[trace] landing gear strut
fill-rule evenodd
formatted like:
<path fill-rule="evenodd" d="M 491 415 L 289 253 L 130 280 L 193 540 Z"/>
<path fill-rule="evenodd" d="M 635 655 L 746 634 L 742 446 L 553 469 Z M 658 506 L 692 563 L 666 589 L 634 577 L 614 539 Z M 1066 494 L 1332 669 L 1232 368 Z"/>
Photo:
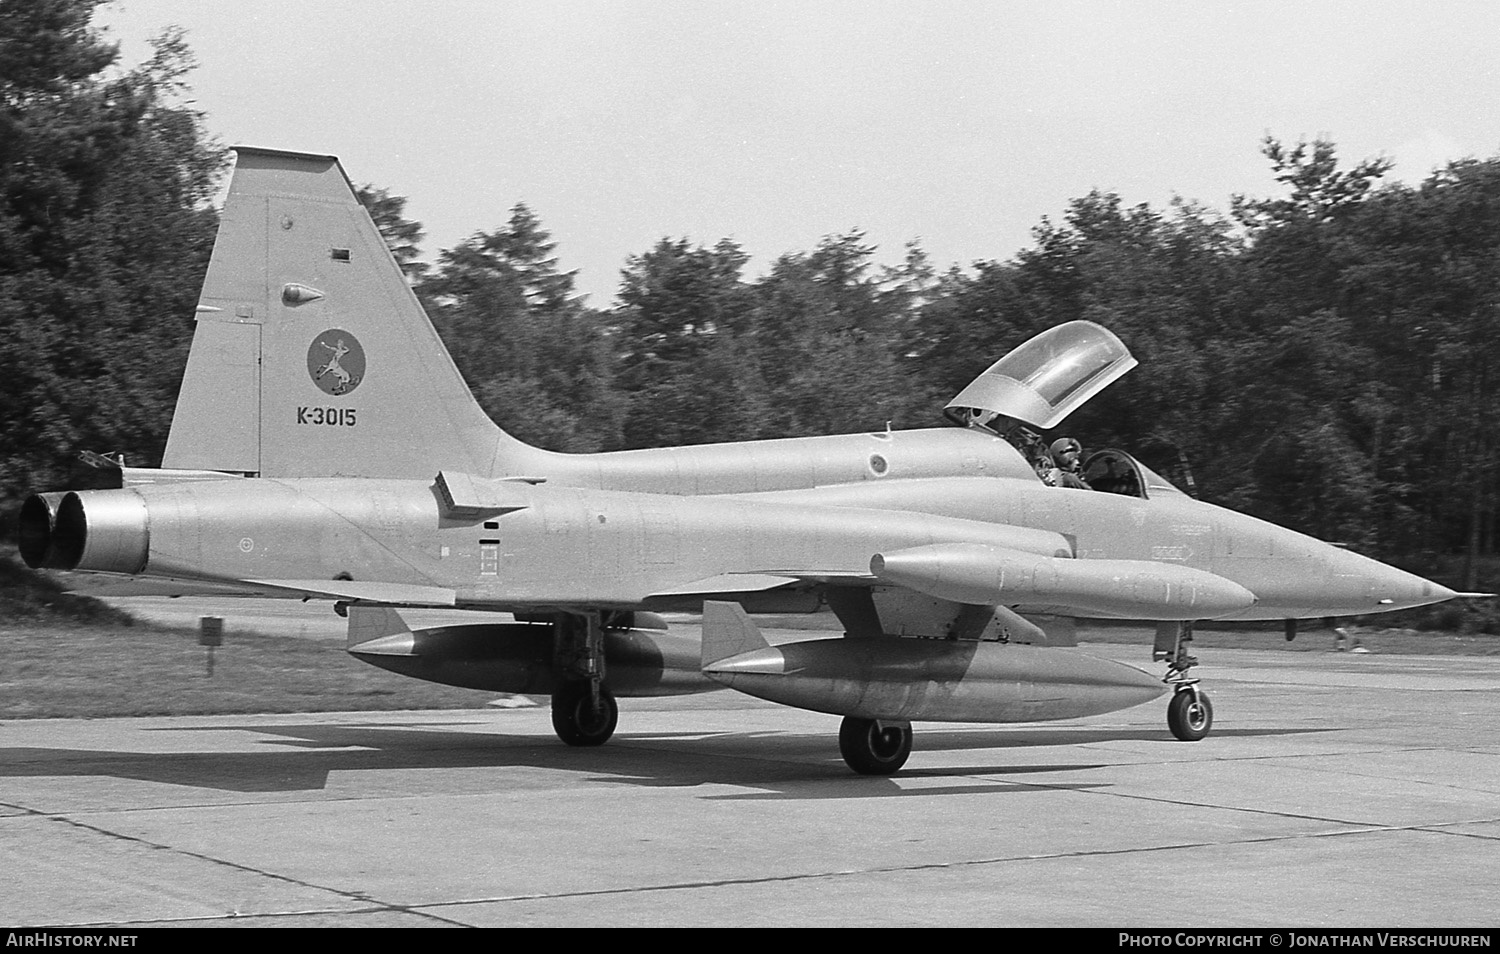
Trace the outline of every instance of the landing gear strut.
<path fill-rule="evenodd" d="M 618 722 L 618 707 L 613 696 L 604 685 L 605 674 L 602 619 L 599 610 L 579 615 L 560 615 L 555 622 L 555 669 L 558 675 L 558 685 L 552 696 L 552 720 L 555 732 L 562 741 L 571 746 L 600 746 L 612 736 Z"/>
<path fill-rule="evenodd" d="M 899 770 L 909 757 L 912 746 L 912 730 L 909 722 L 864 719 L 850 716 L 843 719 L 839 735 L 840 751 L 847 764 L 857 773 L 867 775 L 890 775 Z"/>
<path fill-rule="evenodd" d="M 1154 660 L 1168 662 L 1168 672 L 1163 681 L 1174 690 L 1168 709 L 1167 718 L 1168 726 L 1174 737 L 1182 741 L 1199 741 L 1208 735 L 1213 722 L 1213 709 L 1208 695 L 1198 688 L 1199 680 L 1188 676 L 1188 670 L 1197 665 L 1197 659 L 1186 651 L 1192 639 L 1193 628 L 1191 622 L 1165 622 L 1158 625 L 1153 652 Z"/>

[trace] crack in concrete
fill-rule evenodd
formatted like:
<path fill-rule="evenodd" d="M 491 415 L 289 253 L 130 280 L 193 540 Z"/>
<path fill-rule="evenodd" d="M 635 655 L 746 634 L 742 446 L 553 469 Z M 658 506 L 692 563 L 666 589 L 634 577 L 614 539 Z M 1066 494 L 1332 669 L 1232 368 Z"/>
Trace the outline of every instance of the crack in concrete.
<path fill-rule="evenodd" d="M 238 920 L 251 917 L 289 916 L 304 916 L 322 914 L 368 913 L 381 911 L 407 913 L 442 923 L 463 926 L 461 922 L 457 922 L 404 905 L 385 902 L 362 892 L 348 891 L 321 885 L 243 864 L 112 830 L 58 813 L 48 813 L 12 804 L 7 804 L 24 815 L 62 824 L 114 840 L 163 851 L 310 890 L 324 892 L 368 905 L 364 909 L 326 908 L 304 911 L 276 912 L 257 912 L 253 915 L 228 912 L 222 915 L 156 918 L 108 923 L 126 925 L 137 923 L 187 923 L 220 920 Z"/>
<path fill-rule="evenodd" d="M 813 872 L 750 878 L 736 878 L 600 889 L 462 899 L 419 905 L 424 908 L 446 908 L 475 905 L 558 900 L 787 883 L 876 875 L 964 869 L 1011 863 L 1130 855 L 1201 848 L 1221 848 L 1238 845 L 1271 844 L 1299 839 L 1337 837 L 1381 831 L 1429 830 L 1432 826 L 1369 826 L 1357 830 L 1307 833 L 1218 841 L 1204 841 L 1119 849 L 1103 849 L 1005 856 L 957 861 L 874 867 L 850 870 Z M 1467 833 L 1452 832 L 1447 834 L 1463 835 Z"/>
<path fill-rule="evenodd" d="M 1350 832 L 1330 832 L 1280 837 L 1318 837 L 1359 832 L 1437 830 L 1453 825 L 1481 824 L 1500 820 L 1491 818 L 1468 819 L 1439 825 L 1384 825 L 1326 816 L 1264 808 L 1260 808 L 1118 792 L 1099 789 L 1078 789 L 1059 785 L 1004 779 L 1005 784 L 1048 791 L 1078 792 L 1083 794 L 1211 810 L 1241 812 L 1275 817 L 1345 826 L 1351 830 Z"/>

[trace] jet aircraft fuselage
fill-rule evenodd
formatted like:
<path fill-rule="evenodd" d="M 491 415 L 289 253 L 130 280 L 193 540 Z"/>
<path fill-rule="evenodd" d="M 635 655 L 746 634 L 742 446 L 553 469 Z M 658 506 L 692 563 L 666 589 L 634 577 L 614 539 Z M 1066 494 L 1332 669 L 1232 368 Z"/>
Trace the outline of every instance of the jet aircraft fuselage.
<path fill-rule="evenodd" d="M 937 544 L 975 545 L 1055 559 L 1131 562 L 1147 569 L 1201 571 L 1242 586 L 1254 599 L 1199 608 L 1187 618 L 1275 619 L 1372 613 L 1433 602 L 1452 592 L 1420 578 L 1290 530 L 1177 494 L 1148 499 L 1046 486 L 1032 476 L 868 481 L 825 488 L 710 496 L 676 496 L 467 478 L 456 500 L 449 488 L 465 475 L 444 475 L 437 481 L 324 478 L 196 480 L 81 493 L 59 503 L 54 548 L 78 552 L 74 569 L 229 582 L 356 599 L 386 584 L 397 602 L 522 611 L 585 606 L 631 609 L 683 609 L 707 594 L 741 593 L 759 606 L 817 607 L 805 594 L 817 583 L 860 580 L 881 586 L 870 567 L 872 555 Z M 990 596 L 1029 612 L 1064 610 L 1077 617 L 1176 618 L 1169 594 L 1159 609 L 1071 610 L 1064 592 L 1051 604 L 1040 591 L 1001 581 Z"/>
<path fill-rule="evenodd" d="M 481 410 L 335 158 L 241 147 L 197 312 L 197 323 L 161 468 L 119 467 L 119 489 L 37 493 L 22 506 L 20 550 L 30 566 L 150 577 L 187 594 L 196 585 L 330 601 L 350 619 L 350 653 L 397 673 L 493 691 L 551 693 L 557 735 L 572 745 L 600 745 L 615 729 L 615 695 L 680 693 L 720 684 L 772 700 L 845 715 L 839 748 L 857 772 L 893 773 L 911 751 L 910 719 L 1003 721 L 1067 718 L 1113 710 L 1173 690 L 1167 721 L 1180 740 L 1202 739 L 1213 721 L 1186 650 L 1194 620 L 1306 618 L 1365 614 L 1436 602 L 1458 595 L 1434 583 L 1279 526 L 1192 499 L 1120 450 L 1099 450 L 1067 474 L 1038 437 L 1137 363 L 1109 330 L 1083 320 L 1055 326 L 1009 352 L 948 403 L 951 427 L 570 455 L 538 449 L 507 435 Z M 1154 655 L 1169 664 L 1166 680 L 1072 649 L 1070 618 L 1134 619 L 1158 624 Z M 746 612 L 805 612 L 827 606 L 845 631 L 843 636 L 772 648 Z M 396 609 L 405 605 L 510 610 L 518 621 L 409 630 Z M 652 610 L 704 610 L 696 667 L 681 671 L 690 654 Z"/>

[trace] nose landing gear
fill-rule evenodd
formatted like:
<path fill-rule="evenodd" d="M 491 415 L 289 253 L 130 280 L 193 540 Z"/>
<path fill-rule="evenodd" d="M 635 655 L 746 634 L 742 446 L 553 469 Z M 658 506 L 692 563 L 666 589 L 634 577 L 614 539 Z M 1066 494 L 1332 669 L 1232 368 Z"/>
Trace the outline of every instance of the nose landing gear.
<path fill-rule="evenodd" d="M 1199 662 L 1186 651 L 1192 637 L 1192 622 L 1180 622 L 1166 622 L 1158 625 L 1153 654 L 1154 660 L 1168 662 L 1168 671 L 1163 681 L 1174 689 L 1167 713 L 1168 726 L 1174 737 L 1182 741 L 1199 741 L 1209 734 L 1213 720 L 1213 709 L 1209 696 L 1198 688 L 1199 680 L 1188 676 L 1188 671 Z"/>

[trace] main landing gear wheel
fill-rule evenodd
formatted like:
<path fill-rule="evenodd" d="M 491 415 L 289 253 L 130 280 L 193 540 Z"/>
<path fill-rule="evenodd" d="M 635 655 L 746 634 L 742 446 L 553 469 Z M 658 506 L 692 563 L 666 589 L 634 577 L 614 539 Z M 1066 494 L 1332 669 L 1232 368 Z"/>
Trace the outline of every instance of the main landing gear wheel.
<path fill-rule="evenodd" d="M 1175 692 L 1169 704 L 1167 716 L 1170 730 L 1177 739 L 1184 741 L 1198 741 L 1208 735 L 1213 722 L 1213 709 L 1207 694 L 1191 689 L 1186 689 Z"/>
<path fill-rule="evenodd" d="M 594 702 L 589 681 L 569 681 L 560 686 L 551 699 L 553 727 L 558 737 L 567 744 L 573 746 L 595 746 L 603 744 L 612 736 L 618 722 L 618 707 L 614 698 L 605 687 L 600 686 L 597 707 Z"/>
<path fill-rule="evenodd" d="M 912 730 L 909 722 L 891 721 L 844 717 L 839 734 L 840 751 L 845 761 L 855 772 L 866 775 L 890 775 L 899 770 L 909 757 L 912 746 Z"/>

